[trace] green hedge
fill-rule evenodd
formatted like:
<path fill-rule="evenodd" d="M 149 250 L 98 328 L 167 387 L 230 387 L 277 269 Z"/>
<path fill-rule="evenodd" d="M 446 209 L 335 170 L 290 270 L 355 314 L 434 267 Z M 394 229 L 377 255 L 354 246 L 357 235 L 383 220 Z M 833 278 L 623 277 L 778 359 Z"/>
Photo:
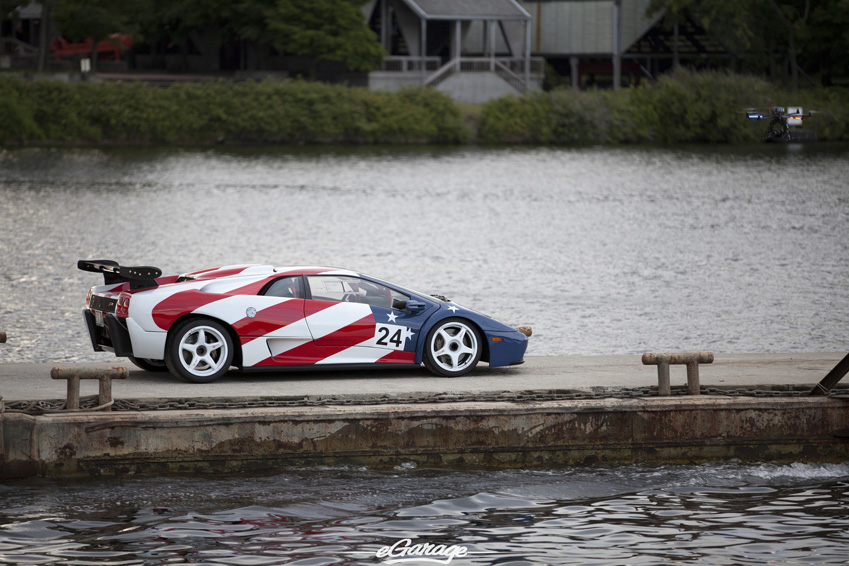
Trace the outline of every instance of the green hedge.
<path fill-rule="evenodd" d="M 806 120 L 805 126 L 816 130 L 819 140 L 849 140 L 849 93 L 843 89 L 823 89 L 803 90 L 794 94 L 776 89 L 761 79 L 719 72 L 701 72 L 682 71 L 660 77 L 657 82 L 616 92 L 595 90 L 579 92 L 570 89 L 531 93 L 523 97 L 506 97 L 491 101 L 483 106 L 479 138 L 486 143 L 580 144 L 653 143 L 736 143 L 760 140 L 766 125 L 763 121 L 748 120 L 743 111 L 749 107 L 767 107 L 771 104 L 801 106 L 806 110 L 818 110 L 817 114 Z"/>
<path fill-rule="evenodd" d="M 795 94 L 782 91 L 757 78 L 726 73 L 683 71 L 661 77 L 657 82 L 618 91 L 576 91 L 565 89 L 499 98 L 470 113 L 435 89 L 412 88 L 394 93 L 300 81 L 231 82 L 217 81 L 183 84 L 162 88 L 136 83 L 65 83 L 57 81 L 26 82 L 12 76 L 0 77 L 0 143 L 96 143 L 191 144 L 230 143 L 319 144 L 451 144 L 475 141 L 494 144 L 538 144 L 561 145 L 641 143 L 733 143 L 759 141 L 766 123 L 745 119 L 744 108 L 798 105 L 819 111 L 805 126 L 816 130 L 819 140 L 849 140 L 849 91 L 840 88 L 803 90 Z"/>
<path fill-rule="evenodd" d="M 449 97 L 432 89 L 410 89 L 393 93 L 299 81 L 231 82 L 217 81 L 183 84 L 162 88 L 136 83 L 85 83 L 69 84 L 57 81 L 26 82 L 13 77 L 0 78 L 0 142 L 22 143 L 188 143 L 375 144 L 457 143 L 469 141 L 471 133 L 464 125 L 461 113 Z"/>

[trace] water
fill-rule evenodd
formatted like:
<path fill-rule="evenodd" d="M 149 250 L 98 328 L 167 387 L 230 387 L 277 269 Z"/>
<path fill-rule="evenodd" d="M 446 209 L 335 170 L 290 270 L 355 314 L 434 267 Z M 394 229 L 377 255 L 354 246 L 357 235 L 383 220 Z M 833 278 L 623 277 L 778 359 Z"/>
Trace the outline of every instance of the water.
<path fill-rule="evenodd" d="M 847 351 L 846 322 L 849 318 L 849 146 L 815 145 L 731 148 L 414 149 L 11 149 L 0 151 L 0 330 L 9 333 L 9 344 L 0 346 L 0 361 L 111 361 L 110 355 L 91 352 L 79 315 L 85 292 L 98 278 L 74 268 L 79 258 L 112 258 L 126 263 L 155 264 L 172 273 L 232 263 L 325 264 L 357 269 L 413 288 L 440 293 L 508 322 L 534 326 L 529 355 L 609 354 L 675 350 L 738 352 Z M 816 465 L 801 462 L 790 465 L 727 463 L 714 465 L 526 470 L 428 470 L 409 465 L 390 470 L 337 467 L 283 469 L 271 475 L 134 477 L 23 481 L 0 486 L 0 564 L 180 564 L 277 565 L 384 564 L 374 553 L 398 541 L 464 546 L 469 553 L 451 564 L 635 564 L 772 565 L 849 563 L 849 463 Z"/>
<path fill-rule="evenodd" d="M 0 354 L 7 361 L 110 361 L 108 354 L 94 353 L 82 328 L 80 311 L 87 288 L 101 278 L 74 268 L 80 258 L 111 258 L 127 264 L 157 265 L 170 274 L 233 263 L 314 264 L 353 268 L 418 290 L 442 294 L 513 325 L 528 324 L 535 328 L 528 355 L 619 354 L 677 350 L 709 350 L 719 353 L 816 351 L 847 351 L 845 323 L 849 318 L 849 146 L 811 145 L 757 145 L 745 148 L 417 149 L 17 149 L 0 152 L 0 287 L 0 324 L 10 337 Z"/>
<path fill-rule="evenodd" d="M 293 468 L 274 475 L 223 478 L 153 477 L 101 478 L 70 482 L 39 480 L 0 487 L 0 563 L 152 565 L 183 564 L 272 565 L 389 564 L 375 555 L 382 548 L 400 541 L 463 546 L 468 554 L 450 563 L 473 565 L 507 564 L 644 565 L 679 564 L 728 565 L 751 564 L 847 564 L 849 549 L 849 465 L 722 464 L 680 467 L 511 471 L 453 471 L 417 469 L 409 465 L 385 471 L 352 468 Z"/>

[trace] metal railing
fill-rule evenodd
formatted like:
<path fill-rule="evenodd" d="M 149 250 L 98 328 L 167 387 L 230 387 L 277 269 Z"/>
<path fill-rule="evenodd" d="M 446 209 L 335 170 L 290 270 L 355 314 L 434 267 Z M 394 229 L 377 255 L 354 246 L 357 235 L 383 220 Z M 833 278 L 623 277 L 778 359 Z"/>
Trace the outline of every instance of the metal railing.
<path fill-rule="evenodd" d="M 9 37 L 0 38 L 0 54 L 15 55 L 36 55 L 38 52 L 38 48 L 22 41 Z"/>
<path fill-rule="evenodd" d="M 402 73 L 405 72 L 421 72 L 423 64 L 425 71 L 436 71 L 439 67 L 441 61 L 439 57 L 425 57 L 425 58 L 410 56 L 386 56 L 383 61 L 380 68 L 381 71 L 396 72 Z"/>
<path fill-rule="evenodd" d="M 495 73 L 509 84 L 521 92 L 525 92 L 528 86 L 523 78 L 518 76 L 500 61 L 495 60 L 495 67 L 494 69 Z"/>
<path fill-rule="evenodd" d="M 525 63 L 525 59 L 520 57 L 503 57 L 495 59 L 512 72 L 518 74 L 524 73 Z M 530 69 L 530 74 L 541 76 L 544 72 L 545 59 L 538 57 L 532 57 L 529 59 Z"/>
<path fill-rule="evenodd" d="M 455 72 L 467 73 L 472 72 L 494 72 L 508 83 L 521 92 L 525 91 L 528 85 L 522 75 L 524 75 L 526 62 L 530 65 L 529 75 L 535 78 L 542 76 L 544 69 L 544 58 L 532 58 L 528 60 L 524 58 L 486 57 L 459 57 L 449 61 L 425 80 L 424 86 L 435 86 L 441 83 Z"/>
<path fill-rule="evenodd" d="M 450 61 L 441 67 L 434 73 L 432 74 L 424 81 L 423 86 L 435 86 L 441 83 L 446 78 L 456 71 L 457 59 L 455 59 Z"/>

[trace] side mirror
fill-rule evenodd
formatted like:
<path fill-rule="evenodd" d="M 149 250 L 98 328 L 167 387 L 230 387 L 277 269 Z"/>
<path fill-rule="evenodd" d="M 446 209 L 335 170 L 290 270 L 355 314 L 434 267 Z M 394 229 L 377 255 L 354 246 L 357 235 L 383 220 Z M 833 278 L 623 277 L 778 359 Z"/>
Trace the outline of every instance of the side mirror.
<path fill-rule="evenodd" d="M 426 304 L 420 301 L 410 299 L 406 303 L 406 309 L 412 313 L 419 313 L 423 312 L 426 308 Z"/>

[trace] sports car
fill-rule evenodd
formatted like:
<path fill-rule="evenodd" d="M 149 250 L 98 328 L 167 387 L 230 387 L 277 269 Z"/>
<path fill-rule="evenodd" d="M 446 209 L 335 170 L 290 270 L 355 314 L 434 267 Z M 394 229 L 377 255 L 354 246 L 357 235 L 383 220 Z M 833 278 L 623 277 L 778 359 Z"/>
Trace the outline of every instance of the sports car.
<path fill-rule="evenodd" d="M 127 267 L 110 260 L 82 260 L 77 263 L 80 270 L 103 273 L 104 284 L 90 288 L 83 313 L 94 350 L 113 352 L 147 371 L 168 371 L 190 382 L 205 383 L 217 379 L 234 366 L 244 369 L 354 368 L 369 365 L 424 366 L 437 376 L 454 377 L 468 373 L 482 360 L 491 367 L 522 364 L 530 329 L 518 330 L 441 297 L 419 293 L 354 271 L 320 267 L 275 267 L 271 265 L 235 265 L 164 277 L 157 267 Z"/>

